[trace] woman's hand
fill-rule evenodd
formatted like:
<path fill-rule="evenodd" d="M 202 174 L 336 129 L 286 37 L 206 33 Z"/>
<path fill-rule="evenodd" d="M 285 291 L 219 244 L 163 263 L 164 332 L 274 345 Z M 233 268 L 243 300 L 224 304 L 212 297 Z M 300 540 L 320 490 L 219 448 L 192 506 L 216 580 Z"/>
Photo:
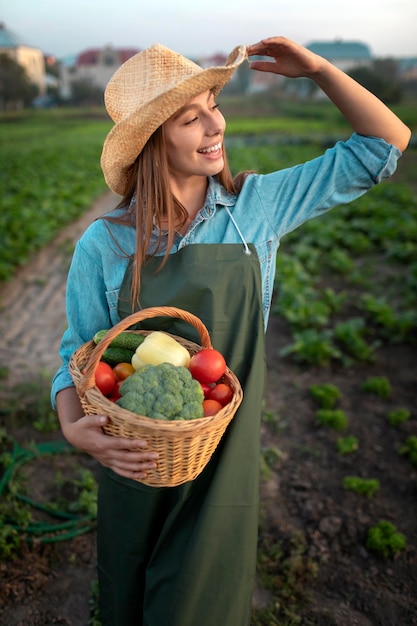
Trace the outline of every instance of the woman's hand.
<path fill-rule="evenodd" d="M 316 84 L 340 110 L 355 132 L 362 135 L 382 138 L 388 143 L 397 146 L 401 152 L 406 149 L 410 140 L 411 132 L 404 124 L 383 102 L 348 75 L 324 58 L 317 55 L 300 45 L 284 37 L 270 37 L 247 47 L 248 55 L 270 56 L 272 61 L 255 60 L 250 62 L 250 67 L 255 70 L 270 72 L 293 78 L 305 77 L 313 80 Z"/>
<path fill-rule="evenodd" d="M 250 67 L 255 70 L 276 73 L 290 78 L 309 77 L 319 71 L 323 61 L 321 57 L 313 53 L 304 47 L 284 37 L 272 37 L 262 40 L 254 45 L 249 45 L 247 49 L 248 55 L 267 56 L 271 57 L 271 61 L 257 60 L 250 60 Z"/>
<path fill-rule="evenodd" d="M 158 455 L 154 452 L 145 449 L 147 445 L 146 441 L 129 439 L 105 434 L 102 429 L 108 418 L 102 415 L 87 415 L 67 425 L 64 433 L 67 440 L 73 445 L 94 457 L 100 464 L 111 469 L 122 476 L 133 479 L 142 479 L 146 478 L 148 470 L 155 468 Z"/>
<path fill-rule="evenodd" d="M 146 449 L 147 445 L 146 441 L 129 439 L 105 434 L 102 428 L 109 419 L 104 415 L 84 415 L 75 388 L 67 388 L 57 394 L 57 408 L 62 430 L 65 437 L 70 444 L 94 457 L 100 464 L 111 469 L 123 477 L 142 480 L 147 477 L 147 471 L 156 467 L 158 455 L 154 452 Z"/>

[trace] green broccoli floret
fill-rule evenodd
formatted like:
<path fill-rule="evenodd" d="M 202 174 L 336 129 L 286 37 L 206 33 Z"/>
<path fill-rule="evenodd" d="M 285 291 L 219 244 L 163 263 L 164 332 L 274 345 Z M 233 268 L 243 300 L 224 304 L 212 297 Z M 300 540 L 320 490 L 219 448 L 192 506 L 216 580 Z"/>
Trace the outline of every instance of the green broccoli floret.
<path fill-rule="evenodd" d="M 187 368 L 166 363 L 155 365 L 147 365 L 140 369 L 124 380 L 120 388 L 121 398 L 116 402 L 119 406 L 138 414 L 158 419 L 172 420 L 177 419 L 191 419 L 203 417 L 203 408 L 202 404 L 204 397 L 203 391 L 199 382 L 193 379 Z"/>

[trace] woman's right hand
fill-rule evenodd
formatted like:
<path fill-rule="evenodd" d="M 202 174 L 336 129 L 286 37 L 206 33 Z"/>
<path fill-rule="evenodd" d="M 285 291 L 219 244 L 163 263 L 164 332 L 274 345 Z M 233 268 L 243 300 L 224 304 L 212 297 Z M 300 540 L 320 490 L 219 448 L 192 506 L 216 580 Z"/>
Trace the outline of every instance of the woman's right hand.
<path fill-rule="evenodd" d="M 148 470 L 156 467 L 158 454 L 147 449 L 147 442 L 139 439 L 130 439 L 108 435 L 102 429 L 109 417 L 102 415 L 84 415 L 78 396 L 74 388 L 67 388 L 57 394 L 57 408 L 63 434 L 70 444 L 94 457 L 100 464 L 111 469 L 118 474 L 126 478 L 142 480 L 146 478 Z"/>
<path fill-rule="evenodd" d="M 102 415 L 86 415 L 66 427 L 65 435 L 67 440 L 73 445 L 94 457 L 99 463 L 122 476 L 133 479 L 142 479 L 146 478 L 148 470 L 156 467 L 157 453 L 147 450 L 147 441 L 106 435 L 102 429 L 108 418 Z"/>

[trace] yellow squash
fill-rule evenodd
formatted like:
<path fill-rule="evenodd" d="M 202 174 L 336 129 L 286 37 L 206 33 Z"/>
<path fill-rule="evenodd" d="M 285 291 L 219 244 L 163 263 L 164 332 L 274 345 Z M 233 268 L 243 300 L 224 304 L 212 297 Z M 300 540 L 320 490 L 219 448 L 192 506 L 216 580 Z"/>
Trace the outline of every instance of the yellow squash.
<path fill-rule="evenodd" d="M 182 366 L 188 368 L 190 360 L 190 355 L 187 349 L 171 336 L 165 332 L 159 331 L 154 331 L 146 337 L 142 344 L 138 346 L 131 360 L 133 367 L 137 370 L 148 364 L 153 365 L 158 365 L 162 363 L 170 363 L 176 366 Z"/>

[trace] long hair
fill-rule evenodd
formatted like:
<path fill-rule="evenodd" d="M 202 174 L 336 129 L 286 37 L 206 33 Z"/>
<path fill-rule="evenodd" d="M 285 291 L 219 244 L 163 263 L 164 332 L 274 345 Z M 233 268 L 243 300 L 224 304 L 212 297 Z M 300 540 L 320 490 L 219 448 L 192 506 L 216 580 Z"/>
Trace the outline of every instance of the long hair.
<path fill-rule="evenodd" d="M 187 223 L 188 214 L 186 210 L 170 191 L 169 174 L 164 126 L 162 125 L 151 136 L 129 171 L 125 193 L 116 208 L 122 210 L 121 215 L 102 218 L 108 221 L 136 227 L 136 248 L 133 257 L 133 270 L 131 290 L 131 297 L 132 313 L 140 298 L 141 276 L 142 269 L 148 257 L 155 255 L 162 247 L 161 224 L 163 220 L 168 225 L 167 234 L 163 243 L 165 248 L 159 269 L 165 265 L 174 241 L 175 230 Z M 225 150 L 223 145 L 224 167 L 217 177 L 222 186 L 229 192 L 238 194 L 249 171 L 241 173 L 233 179 L 227 159 Z M 153 251 L 149 252 L 149 248 L 153 227 L 158 226 L 159 236 L 157 244 Z"/>

